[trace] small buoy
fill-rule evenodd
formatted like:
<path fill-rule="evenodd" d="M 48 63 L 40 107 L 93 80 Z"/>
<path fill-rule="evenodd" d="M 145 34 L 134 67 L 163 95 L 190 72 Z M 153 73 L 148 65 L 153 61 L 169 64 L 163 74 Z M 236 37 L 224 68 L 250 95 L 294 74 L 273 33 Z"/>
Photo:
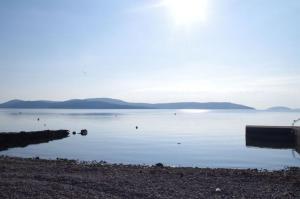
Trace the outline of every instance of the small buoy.
<path fill-rule="evenodd" d="M 138 129 L 138 126 L 136 126 L 136 129 Z"/>
<path fill-rule="evenodd" d="M 174 113 L 174 115 L 177 115 L 177 113 Z"/>
<path fill-rule="evenodd" d="M 73 131 L 72 134 L 75 135 L 76 133 L 76 131 Z"/>
<path fill-rule="evenodd" d="M 180 145 L 182 143 L 178 142 L 177 144 Z"/>
<path fill-rule="evenodd" d="M 216 188 L 215 192 L 216 191 L 217 192 L 221 192 L 221 189 L 220 188 Z"/>
<path fill-rule="evenodd" d="M 37 118 L 37 121 L 40 121 L 40 118 Z"/>

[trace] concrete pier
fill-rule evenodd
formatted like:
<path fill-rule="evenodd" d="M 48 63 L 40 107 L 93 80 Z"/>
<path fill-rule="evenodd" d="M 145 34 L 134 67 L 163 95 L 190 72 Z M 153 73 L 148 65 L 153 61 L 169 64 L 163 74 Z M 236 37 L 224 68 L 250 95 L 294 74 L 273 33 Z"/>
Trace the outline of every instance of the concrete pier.
<path fill-rule="evenodd" d="M 300 155 L 300 127 L 294 127 L 296 138 L 296 145 L 295 149 Z"/>
<path fill-rule="evenodd" d="M 250 126 L 246 126 L 246 145 L 249 146 L 253 146 L 271 148 L 294 148 L 299 150 L 300 152 L 300 127 L 288 126 L 254 126 L 248 125 Z"/>

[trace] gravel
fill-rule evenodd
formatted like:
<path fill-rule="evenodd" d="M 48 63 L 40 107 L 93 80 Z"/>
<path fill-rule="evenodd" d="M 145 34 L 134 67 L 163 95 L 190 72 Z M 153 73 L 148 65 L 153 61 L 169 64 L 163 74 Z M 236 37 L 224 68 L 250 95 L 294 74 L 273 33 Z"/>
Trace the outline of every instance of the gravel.
<path fill-rule="evenodd" d="M 122 198 L 138 199 L 145 198 L 159 198 L 163 199 L 172 198 L 196 198 L 300 198 L 300 168 L 290 168 L 285 170 L 275 171 L 264 171 L 245 169 L 220 169 L 198 168 L 178 168 L 166 167 L 160 164 L 152 166 L 105 164 L 105 162 L 80 162 L 72 160 L 59 159 L 55 160 L 45 160 L 37 158 L 18 158 L 14 157 L 0 156 L 0 199 L 27 198 L 113 198 L 119 199 Z"/>

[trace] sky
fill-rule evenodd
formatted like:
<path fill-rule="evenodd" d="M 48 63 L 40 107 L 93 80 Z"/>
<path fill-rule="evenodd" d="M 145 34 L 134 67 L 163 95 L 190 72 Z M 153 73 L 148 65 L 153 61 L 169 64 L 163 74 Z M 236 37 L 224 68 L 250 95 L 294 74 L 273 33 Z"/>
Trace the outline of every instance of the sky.
<path fill-rule="evenodd" d="M 209 101 L 238 103 L 259 108 L 265 108 L 273 106 L 287 106 L 300 109 L 300 0 L 145 0 L 53 0 L 49 1 L 31 0 L 0 0 L 0 103 L 13 99 L 35 100 L 39 99 L 52 100 L 62 100 L 80 98 L 111 97 L 133 102 L 163 102 L 190 101 L 205 102 Z"/>

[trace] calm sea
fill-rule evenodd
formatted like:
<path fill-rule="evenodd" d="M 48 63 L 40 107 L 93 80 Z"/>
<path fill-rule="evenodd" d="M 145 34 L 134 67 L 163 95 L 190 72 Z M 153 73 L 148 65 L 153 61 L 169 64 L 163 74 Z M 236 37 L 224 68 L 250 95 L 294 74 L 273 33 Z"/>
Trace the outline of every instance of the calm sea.
<path fill-rule="evenodd" d="M 300 155 L 292 149 L 274 149 L 246 147 L 245 142 L 245 125 L 291 125 L 292 121 L 300 117 L 300 112 L 278 112 L 231 110 L 76 110 L 54 109 L 0 109 L 0 132 L 11 132 L 53 129 L 66 129 L 79 132 L 82 128 L 88 130 L 88 136 L 71 135 L 67 138 L 43 144 L 31 145 L 24 148 L 15 148 L 0 152 L 3 155 L 46 158 L 50 159 L 61 158 L 84 160 L 103 160 L 110 163 L 139 164 L 154 164 L 160 162 L 166 165 L 175 166 L 238 168 L 281 169 L 288 166 L 300 166 Z"/>

